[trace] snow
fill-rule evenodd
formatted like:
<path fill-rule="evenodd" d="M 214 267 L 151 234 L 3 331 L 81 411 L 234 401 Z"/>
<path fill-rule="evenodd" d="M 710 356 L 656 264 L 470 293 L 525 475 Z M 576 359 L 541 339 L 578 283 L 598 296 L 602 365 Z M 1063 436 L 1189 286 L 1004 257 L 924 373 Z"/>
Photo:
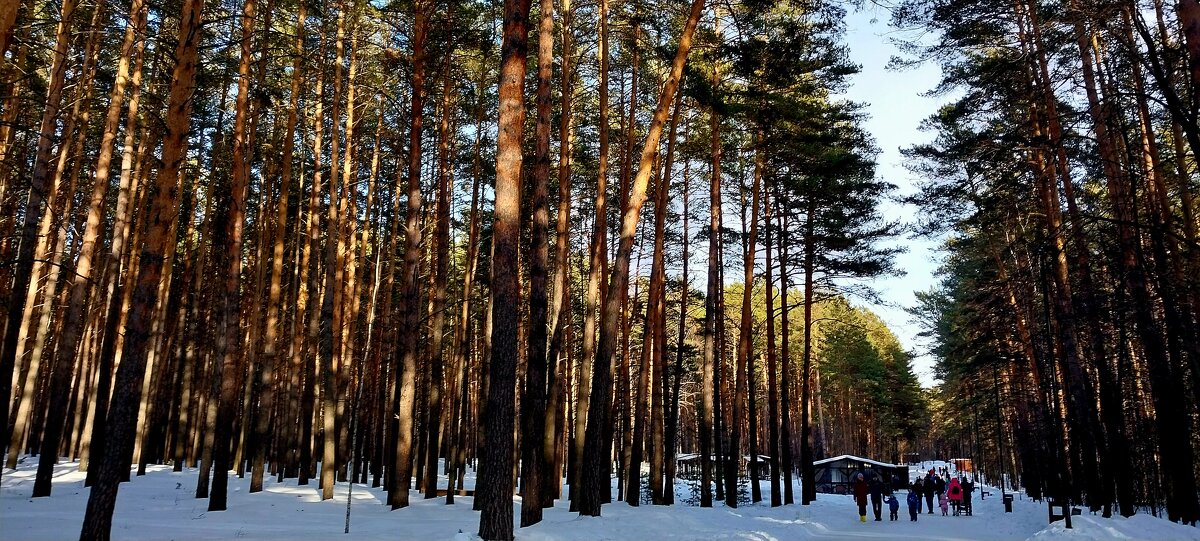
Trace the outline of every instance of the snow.
<path fill-rule="evenodd" d="M 860 523 L 851 497 L 823 494 L 810 506 L 791 505 L 771 509 L 768 502 L 731 509 L 718 502 L 710 509 L 685 505 L 631 507 L 621 501 L 604 506 L 602 518 L 581 517 L 569 511 L 565 499 L 546 511 L 542 524 L 516 530 L 517 541 L 601 541 L 650 538 L 667 541 L 718 540 L 748 540 L 752 541 L 862 539 L 958 541 L 1145 539 L 1200 540 L 1200 529 L 1181 526 L 1143 514 L 1127 519 L 1104 519 L 1087 515 L 1074 517 L 1075 530 L 1064 530 L 1060 522 L 1047 527 L 1045 505 L 1018 498 L 1012 514 L 1004 514 L 997 489 L 985 500 L 974 499 L 975 516 L 961 517 L 922 514 L 917 522 L 910 522 L 902 499 L 899 522 L 888 521 L 885 503 L 884 521 Z M 203 540 L 218 539 L 289 540 L 359 539 L 475 541 L 479 515 L 471 510 L 472 497 L 456 497 L 454 505 L 446 506 L 443 498 L 427 500 L 414 491 L 407 508 L 389 512 L 384 491 L 359 485 L 354 486 L 351 534 L 343 535 L 348 484 L 337 483 L 333 500 L 320 502 L 316 479 L 307 486 L 297 486 L 294 479 L 279 484 L 268 478 L 263 493 L 247 494 L 249 480 L 230 476 L 229 511 L 207 513 L 207 500 L 194 499 L 196 469 L 175 473 L 167 466 L 149 466 L 147 474 L 121 486 L 114 521 L 114 540 Z M 56 467 L 52 497 L 30 498 L 37 460 L 27 460 L 16 470 L 6 470 L 0 488 L 0 539 L 7 541 L 73 540 L 78 534 L 88 493 L 76 464 L 64 463 Z M 677 501 L 691 499 L 693 490 L 685 480 L 676 484 Z M 519 520 L 519 496 L 514 500 L 514 521 Z M 762 482 L 763 496 L 769 499 L 769 482 Z M 468 488 L 474 484 L 474 475 L 467 475 Z"/>

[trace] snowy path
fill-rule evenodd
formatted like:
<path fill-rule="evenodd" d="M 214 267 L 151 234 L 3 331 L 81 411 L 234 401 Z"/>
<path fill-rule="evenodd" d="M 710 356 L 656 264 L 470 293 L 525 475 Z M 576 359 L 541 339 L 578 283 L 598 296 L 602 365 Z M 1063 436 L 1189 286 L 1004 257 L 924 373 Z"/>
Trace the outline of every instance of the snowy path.
<path fill-rule="evenodd" d="M 1057 526 L 1047 529 L 1044 505 L 1016 500 L 1013 514 L 1004 515 L 999 497 L 976 502 L 973 518 L 922 514 L 916 523 L 910 522 L 903 507 L 899 522 L 876 521 L 859 522 L 854 505 L 848 496 L 822 495 L 813 505 L 772 508 L 764 504 L 730 509 L 719 504 L 710 510 L 683 505 L 664 507 L 644 505 L 636 509 L 619 502 L 604 506 L 602 518 L 581 518 L 569 512 L 565 501 L 546 511 L 543 523 L 516 531 L 517 541 L 595 541 L 649 539 L 670 541 L 729 540 L 762 541 L 864 539 L 959 541 L 1044 540 L 1063 539 L 1200 539 L 1200 531 L 1141 515 L 1129 520 L 1107 520 L 1076 517 L 1077 529 L 1065 533 Z M 264 494 L 247 494 L 248 479 L 230 478 L 229 512 L 207 513 L 207 500 L 194 499 L 196 470 L 175 473 L 165 466 L 151 466 L 148 474 L 122 486 L 114 522 L 114 540 L 167 540 L 249 539 L 302 541 L 331 539 L 428 540 L 473 540 L 479 515 L 471 510 L 471 497 L 458 497 L 454 506 L 444 506 L 444 499 L 424 500 L 414 491 L 410 508 L 390 512 L 382 490 L 355 485 L 351 535 L 343 535 L 347 485 L 338 483 L 333 501 L 319 502 L 317 485 L 296 486 L 294 479 L 282 484 L 268 480 Z M 74 464 L 59 465 L 51 498 L 31 499 L 35 461 L 29 461 L 16 471 L 6 469 L 0 491 L 0 539 L 7 541 L 69 540 L 77 537 L 88 493 Z M 680 485 L 680 499 L 688 497 L 686 485 Z"/>

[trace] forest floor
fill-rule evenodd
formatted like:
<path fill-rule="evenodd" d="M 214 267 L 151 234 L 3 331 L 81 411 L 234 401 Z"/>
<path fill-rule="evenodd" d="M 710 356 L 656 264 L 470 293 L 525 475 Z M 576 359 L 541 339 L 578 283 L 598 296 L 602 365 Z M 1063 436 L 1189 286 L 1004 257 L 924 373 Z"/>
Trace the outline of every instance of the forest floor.
<path fill-rule="evenodd" d="M 884 521 L 860 523 L 850 496 L 822 495 L 812 505 L 771 508 L 767 502 L 730 509 L 719 503 L 711 510 L 688 505 L 631 507 L 618 501 L 604 507 L 601 518 L 581 518 L 568 510 L 566 501 L 560 499 L 537 526 L 516 530 L 517 541 L 698 540 L 779 541 L 793 539 L 833 540 L 840 539 L 1030 541 L 1125 539 L 1200 541 L 1200 528 L 1183 527 L 1142 513 L 1129 519 L 1108 519 L 1087 515 L 1074 517 L 1074 530 L 1064 530 L 1061 521 L 1047 528 L 1046 505 L 1021 498 L 1014 502 L 1014 513 L 1006 515 L 995 490 L 985 501 L 975 500 L 974 517 L 921 514 L 918 522 L 910 522 L 904 504 L 897 522 L 888 521 L 885 503 Z M 456 497 L 456 504 L 447 507 L 444 498 L 426 500 L 414 490 L 409 507 L 392 512 L 385 504 L 385 491 L 354 485 L 350 535 L 343 535 L 349 484 L 337 483 L 334 500 L 321 502 L 316 479 L 307 486 L 267 479 L 263 493 L 247 494 L 249 479 L 230 478 L 229 511 L 207 513 L 207 501 L 194 498 L 196 469 L 176 473 L 168 466 L 149 466 L 146 475 L 121 486 L 112 533 L 115 540 L 191 540 L 232 539 L 304 541 L 334 539 L 426 540 L 467 541 L 475 539 L 479 515 L 471 510 L 471 497 Z M 7 541 L 69 540 L 77 537 L 89 493 L 75 464 L 61 463 L 56 469 L 52 497 L 31 499 L 36 460 L 27 460 L 16 470 L 5 470 L 0 491 L 0 539 Z M 676 492 L 680 502 L 691 498 L 691 487 L 680 481 Z M 519 520 L 519 496 L 514 503 L 514 520 Z M 769 500 L 769 485 L 763 484 L 764 494 Z"/>

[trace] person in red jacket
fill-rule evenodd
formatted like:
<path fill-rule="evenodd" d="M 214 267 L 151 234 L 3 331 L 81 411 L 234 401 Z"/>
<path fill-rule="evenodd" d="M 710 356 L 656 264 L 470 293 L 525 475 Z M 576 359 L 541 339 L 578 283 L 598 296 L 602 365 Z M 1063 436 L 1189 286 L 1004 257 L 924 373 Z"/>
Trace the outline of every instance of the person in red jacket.
<path fill-rule="evenodd" d="M 956 478 L 952 478 L 948 486 L 948 495 L 953 511 L 953 516 L 959 516 L 963 497 L 963 493 L 960 481 Z"/>
<path fill-rule="evenodd" d="M 855 479 L 853 487 L 853 492 L 855 500 L 858 506 L 858 510 L 861 522 L 866 522 L 867 507 L 868 485 L 862 473 L 858 473 Z"/>

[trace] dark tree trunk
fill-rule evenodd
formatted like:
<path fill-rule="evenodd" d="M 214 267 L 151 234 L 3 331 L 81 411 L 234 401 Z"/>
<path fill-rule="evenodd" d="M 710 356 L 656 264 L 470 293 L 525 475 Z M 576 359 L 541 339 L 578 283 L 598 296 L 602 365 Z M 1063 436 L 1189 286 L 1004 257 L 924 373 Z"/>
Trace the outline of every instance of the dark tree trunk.
<path fill-rule="evenodd" d="M 481 504 L 479 536 L 486 541 L 509 541 L 513 539 L 512 512 L 515 399 L 514 391 L 518 350 L 519 263 L 517 251 L 520 237 L 521 169 L 522 162 L 521 145 L 525 112 L 524 108 L 530 0 L 505 0 L 499 91 L 500 95 L 493 235 L 492 327 L 490 379 L 484 428 L 485 445 L 479 470 L 479 487 L 486 490 L 475 493 Z"/>

